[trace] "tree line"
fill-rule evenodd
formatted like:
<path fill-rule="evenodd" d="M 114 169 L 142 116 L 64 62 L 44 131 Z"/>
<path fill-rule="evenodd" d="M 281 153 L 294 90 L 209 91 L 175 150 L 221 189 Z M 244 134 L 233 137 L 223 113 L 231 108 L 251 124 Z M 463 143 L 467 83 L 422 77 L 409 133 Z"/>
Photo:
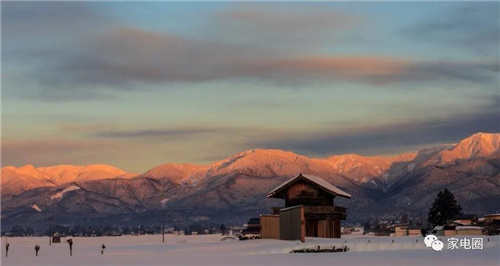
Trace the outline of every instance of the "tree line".
<path fill-rule="evenodd" d="M 71 227 L 66 225 L 54 224 L 49 230 L 48 226 L 43 232 L 36 233 L 33 228 L 28 226 L 14 225 L 10 231 L 2 231 L 2 235 L 14 236 L 18 237 L 27 236 L 46 236 L 57 233 L 61 235 L 72 236 L 102 236 L 125 235 L 162 234 L 162 225 L 158 224 L 148 226 L 144 225 L 136 225 L 132 226 L 126 225 L 113 225 L 109 224 L 103 225 L 91 225 L 85 226 L 77 224 Z M 165 225 L 166 233 L 177 232 L 183 231 L 184 234 L 191 235 L 194 231 L 198 234 L 211 234 L 220 233 L 225 234 L 227 230 L 226 226 L 223 224 L 195 222 L 187 225 L 177 225 L 169 226 Z"/>

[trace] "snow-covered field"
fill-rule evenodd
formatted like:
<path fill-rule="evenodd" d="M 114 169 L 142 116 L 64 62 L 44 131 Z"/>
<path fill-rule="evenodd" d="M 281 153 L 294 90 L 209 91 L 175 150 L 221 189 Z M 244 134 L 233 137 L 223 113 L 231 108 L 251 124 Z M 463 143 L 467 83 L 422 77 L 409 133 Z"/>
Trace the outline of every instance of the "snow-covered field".
<path fill-rule="evenodd" d="M 440 237 L 445 244 L 445 250 L 438 252 L 425 248 L 422 237 L 379 237 L 345 236 L 341 239 L 306 238 L 306 243 L 274 240 L 220 241 L 221 235 L 178 236 L 166 235 L 166 243 L 161 243 L 162 235 L 144 236 L 101 237 L 89 238 L 73 237 L 73 256 L 69 256 L 69 247 L 63 237 L 62 243 L 49 246 L 47 237 L 13 238 L 6 239 L 10 245 L 8 257 L 5 257 L 6 238 L 2 238 L 2 254 L 1 265 L 260 265 L 385 265 L 500 265 L 500 236 L 490 237 L 484 236 L 484 250 L 447 250 L 446 238 Z M 346 244 L 350 250 L 345 253 L 300 253 L 290 254 L 290 250 L 306 247 L 315 247 L 319 245 L 323 247 L 342 247 Z M 37 258 L 35 255 L 34 245 L 40 245 L 40 251 Z M 100 254 L 101 244 L 106 244 L 104 255 Z"/>

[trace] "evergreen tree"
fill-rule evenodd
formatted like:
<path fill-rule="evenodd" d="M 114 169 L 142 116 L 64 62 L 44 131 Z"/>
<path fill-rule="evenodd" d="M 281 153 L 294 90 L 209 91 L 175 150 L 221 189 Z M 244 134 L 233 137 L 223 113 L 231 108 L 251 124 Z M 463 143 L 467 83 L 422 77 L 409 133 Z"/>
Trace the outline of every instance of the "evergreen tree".
<path fill-rule="evenodd" d="M 406 214 L 402 214 L 404 215 L 401 215 L 400 223 L 403 224 L 407 224 L 408 222 L 408 215 Z"/>
<path fill-rule="evenodd" d="M 222 234 L 222 235 L 226 235 L 226 228 L 225 224 L 221 224 L 220 226 L 220 230 Z"/>
<path fill-rule="evenodd" d="M 366 233 L 370 232 L 371 228 L 371 225 L 369 221 L 366 221 L 364 225 L 364 233 Z"/>
<path fill-rule="evenodd" d="M 454 196 L 448 189 L 443 189 L 445 190 L 439 192 L 432 206 L 429 210 L 428 218 L 428 222 L 433 226 L 444 225 L 451 219 L 457 215 L 462 214 L 462 208 L 457 202 Z"/>

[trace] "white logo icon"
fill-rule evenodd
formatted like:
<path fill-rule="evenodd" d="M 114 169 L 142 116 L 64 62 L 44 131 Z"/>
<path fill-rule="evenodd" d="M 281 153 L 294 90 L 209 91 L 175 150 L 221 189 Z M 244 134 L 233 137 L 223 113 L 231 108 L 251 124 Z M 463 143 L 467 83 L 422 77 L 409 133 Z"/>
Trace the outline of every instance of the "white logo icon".
<path fill-rule="evenodd" d="M 426 246 L 426 248 L 431 248 L 435 251 L 442 251 L 442 250 L 444 246 L 443 242 L 440 240 L 434 235 L 428 235 L 424 238 L 424 242 Z"/>
<path fill-rule="evenodd" d="M 431 246 L 432 242 L 436 240 L 438 240 L 438 238 L 434 235 L 428 235 L 424 238 L 424 242 L 426 246 L 426 248 L 432 247 Z"/>
<path fill-rule="evenodd" d="M 432 249 L 435 251 L 442 251 L 442 250 L 444 246 L 443 242 L 439 240 L 434 240 L 431 245 Z"/>

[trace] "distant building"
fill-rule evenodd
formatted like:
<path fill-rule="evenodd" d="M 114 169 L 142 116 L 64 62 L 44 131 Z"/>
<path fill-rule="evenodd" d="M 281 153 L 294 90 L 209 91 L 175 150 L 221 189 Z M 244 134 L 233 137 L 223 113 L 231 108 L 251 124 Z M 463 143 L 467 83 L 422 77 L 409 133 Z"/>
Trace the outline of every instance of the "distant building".
<path fill-rule="evenodd" d="M 255 236 L 259 235 L 261 232 L 261 225 L 260 218 L 251 218 L 244 227 L 245 228 L 241 231 L 242 235 Z"/>
<path fill-rule="evenodd" d="M 421 227 L 412 225 L 404 224 L 395 224 L 394 227 L 394 235 L 397 236 L 420 236 L 421 234 Z"/>
<path fill-rule="evenodd" d="M 53 236 L 52 237 L 52 243 L 61 243 L 61 235 L 55 235 Z"/>
<path fill-rule="evenodd" d="M 488 224 L 494 222 L 496 220 L 500 220 L 500 213 L 495 213 L 497 214 L 488 214 L 484 215 L 485 223 Z"/>
<path fill-rule="evenodd" d="M 490 214 L 484 215 L 484 222 L 485 230 L 488 235 L 496 235 L 500 234 L 500 213 L 496 213 L 498 214 Z"/>
<path fill-rule="evenodd" d="M 300 175 L 285 182 L 270 192 L 267 196 L 269 198 L 280 198 L 285 200 L 285 207 L 272 207 L 272 216 L 261 216 L 262 231 L 267 233 L 264 237 L 293 240 L 297 239 L 304 240 L 304 236 L 312 237 L 341 238 L 341 220 L 345 220 L 347 215 L 345 207 L 338 206 L 334 205 L 334 200 L 337 196 L 351 199 L 351 195 L 334 186 L 323 179 L 315 176 L 299 174 Z M 275 234 L 266 235 L 273 231 L 267 229 L 272 228 L 279 228 L 279 235 L 274 229 Z"/>
<path fill-rule="evenodd" d="M 355 229 L 354 227 L 343 227 L 341 231 L 343 231 L 340 233 L 345 234 L 352 234 L 353 231 L 354 233 Z"/>
<path fill-rule="evenodd" d="M 439 236 L 452 236 L 456 235 L 456 227 L 458 227 L 454 224 L 450 224 L 446 225 L 440 226 L 435 226 L 431 232 L 431 233 L 436 235 Z"/>
<path fill-rule="evenodd" d="M 476 226 L 457 226 L 456 229 L 456 235 L 482 235 L 482 227 Z"/>
<path fill-rule="evenodd" d="M 408 236 L 421 236 L 422 234 L 421 228 L 420 226 L 410 225 L 408 227 Z"/>
<path fill-rule="evenodd" d="M 442 236 L 471 235 L 483 235 L 483 227 L 466 225 L 467 226 L 452 224 L 446 224 L 448 225 L 440 226 L 436 226 L 432 231 L 432 233 L 438 236 Z"/>
<path fill-rule="evenodd" d="M 459 225 L 476 225 L 478 222 L 478 218 L 476 214 L 463 214 L 459 215 L 456 215 L 453 219 L 453 223 L 455 223 Z"/>
<path fill-rule="evenodd" d="M 407 236 L 408 234 L 408 225 L 406 224 L 398 224 L 394 225 L 394 232 L 395 236 Z"/>

